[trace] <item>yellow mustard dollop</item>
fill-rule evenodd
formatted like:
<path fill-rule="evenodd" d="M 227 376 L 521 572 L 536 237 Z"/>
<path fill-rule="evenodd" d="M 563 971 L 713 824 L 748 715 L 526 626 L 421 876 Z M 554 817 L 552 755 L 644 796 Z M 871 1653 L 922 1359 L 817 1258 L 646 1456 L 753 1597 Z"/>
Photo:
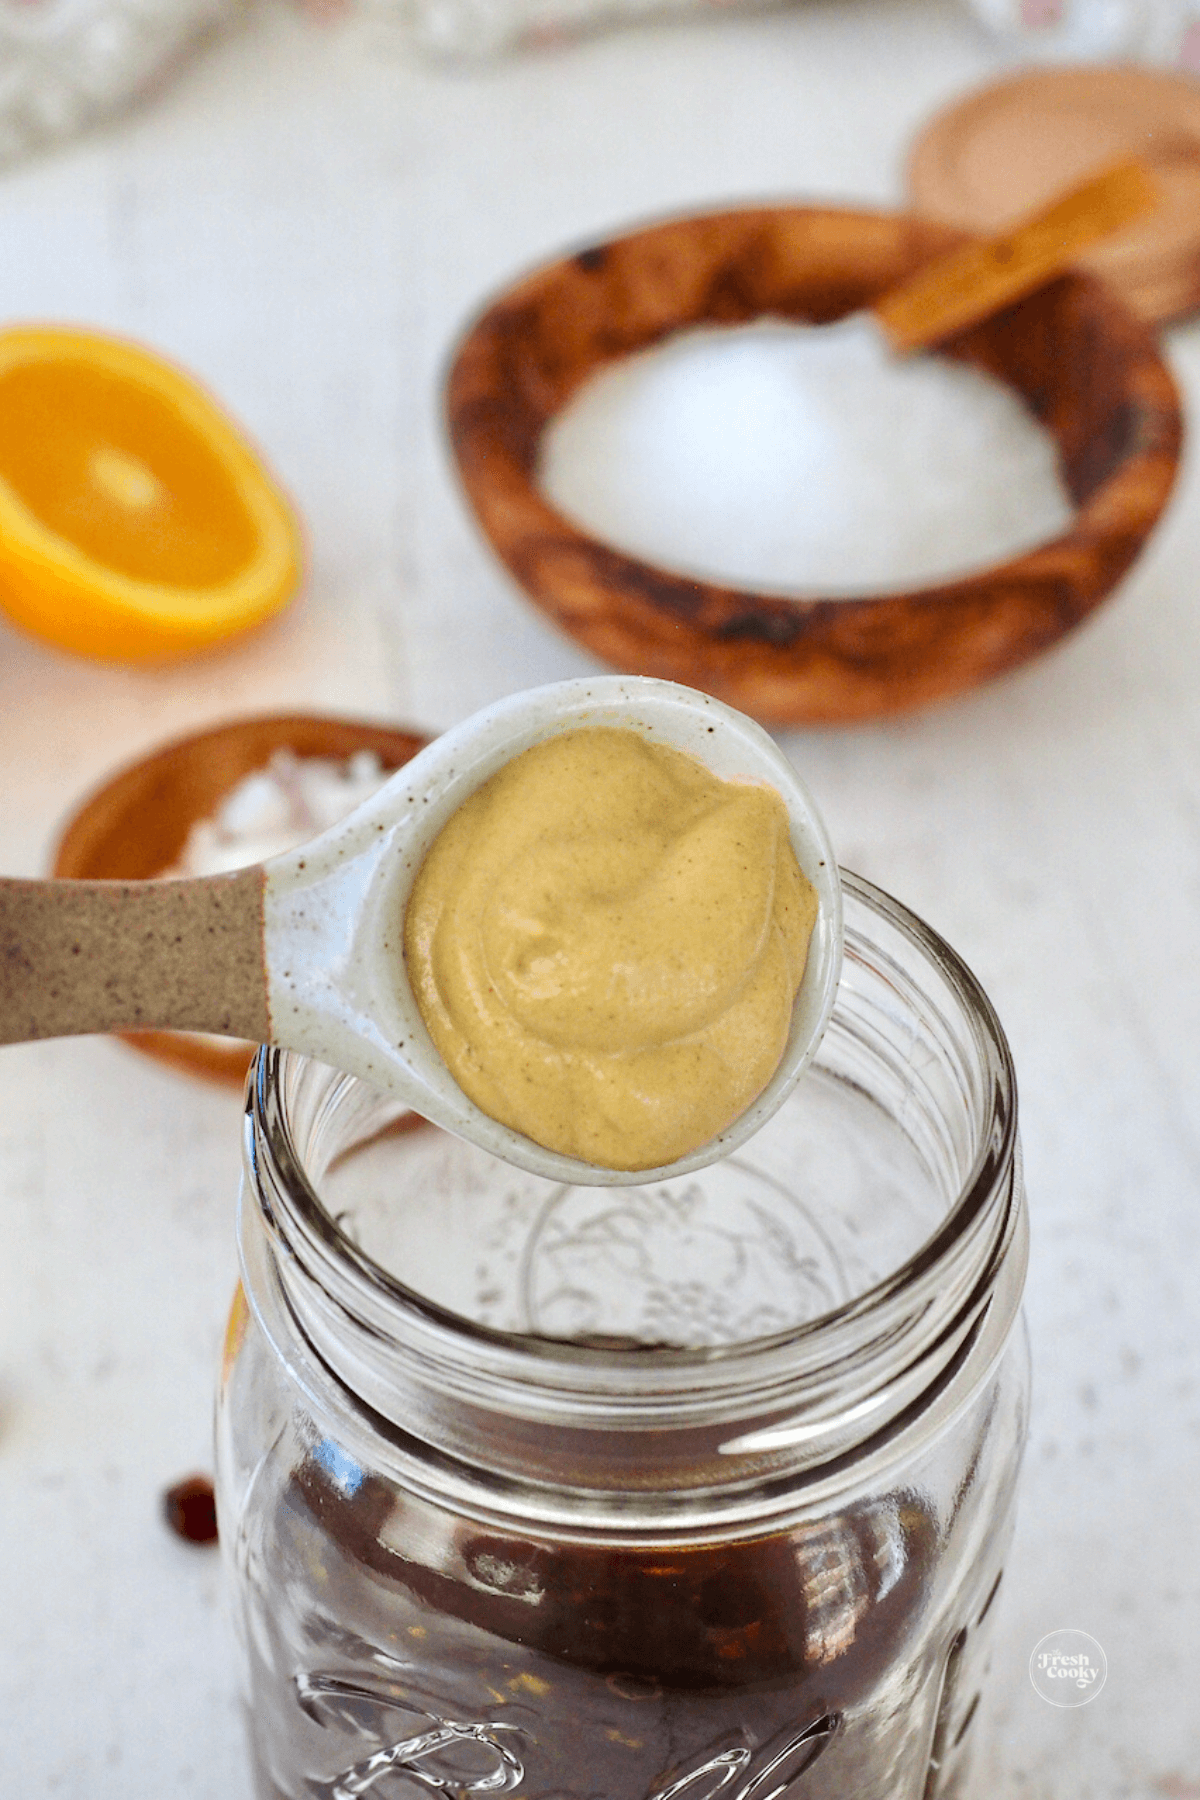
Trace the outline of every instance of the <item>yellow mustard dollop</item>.
<path fill-rule="evenodd" d="M 817 895 L 795 862 L 782 796 L 766 785 L 720 779 L 692 757 L 621 728 L 575 730 L 534 746 L 501 769 L 454 814 L 435 841 L 418 873 L 404 920 L 404 955 L 409 978 L 430 1035 L 457 1082 L 482 1110 L 545 1146 L 607 1168 L 632 1171 L 666 1164 L 709 1142 L 762 1092 L 782 1057 L 817 909 Z"/>

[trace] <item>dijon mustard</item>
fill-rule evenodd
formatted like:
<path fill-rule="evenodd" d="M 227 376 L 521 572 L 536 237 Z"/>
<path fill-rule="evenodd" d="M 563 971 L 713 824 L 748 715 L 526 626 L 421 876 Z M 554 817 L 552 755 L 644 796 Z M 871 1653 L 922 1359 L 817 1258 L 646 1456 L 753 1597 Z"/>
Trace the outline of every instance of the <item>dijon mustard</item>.
<path fill-rule="evenodd" d="M 783 799 L 767 784 L 724 780 L 684 753 L 623 728 L 572 730 L 522 752 L 481 787 L 449 820 L 426 856 L 411 893 L 404 921 L 404 956 L 410 981 L 432 1040 L 460 1086 L 484 1112 L 549 1148 L 607 1168 L 634 1171 L 669 1163 L 708 1142 L 742 1113 L 765 1087 L 781 1059 L 817 913 L 817 896 L 795 861 Z"/>

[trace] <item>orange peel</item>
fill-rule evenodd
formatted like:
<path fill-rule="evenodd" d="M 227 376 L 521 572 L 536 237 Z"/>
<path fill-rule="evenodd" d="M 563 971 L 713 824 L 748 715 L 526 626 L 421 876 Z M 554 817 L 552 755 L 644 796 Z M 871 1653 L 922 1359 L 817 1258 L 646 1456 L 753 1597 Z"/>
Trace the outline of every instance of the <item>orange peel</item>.
<path fill-rule="evenodd" d="M 303 565 L 301 533 L 295 515 L 256 453 L 216 402 L 185 372 L 140 345 L 99 333 L 35 325 L 0 331 L 0 608 L 25 630 L 81 655 L 119 661 L 151 661 L 186 655 L 263 622 L 287 603 L 298 585 Z"/>

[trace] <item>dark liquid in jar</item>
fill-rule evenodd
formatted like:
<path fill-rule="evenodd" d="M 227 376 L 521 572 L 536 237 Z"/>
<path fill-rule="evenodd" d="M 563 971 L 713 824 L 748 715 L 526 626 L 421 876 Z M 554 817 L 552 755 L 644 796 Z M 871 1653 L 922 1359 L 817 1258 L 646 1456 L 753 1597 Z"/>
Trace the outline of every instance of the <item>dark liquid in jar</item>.
<path fill-rule="evenodd" d="M 917 1495 L 898 1493 L 771 1536 L 724 1541 L 627 1545 L 515 1538 L 478 1529 L 364 1474 L 324 1444 L 293 1471 L 279 1499 L 266 1588 L 276 1599 L 252 1635 L 252 1690 L 260 1796 L 280 1800 L 325 1793 L 332 1800 L 408 1800 L 432 1785 L 454 1795 L 506 1791 L 551 1800 L 776 1800 L 795 1786 L 795 1796 L 872 1800 L 924 1790 L 953 1630 L 929 1627 L 941 1533 Z M 303 1582 L 288 1584 L 288 1569 L 307 1571 Z"/>

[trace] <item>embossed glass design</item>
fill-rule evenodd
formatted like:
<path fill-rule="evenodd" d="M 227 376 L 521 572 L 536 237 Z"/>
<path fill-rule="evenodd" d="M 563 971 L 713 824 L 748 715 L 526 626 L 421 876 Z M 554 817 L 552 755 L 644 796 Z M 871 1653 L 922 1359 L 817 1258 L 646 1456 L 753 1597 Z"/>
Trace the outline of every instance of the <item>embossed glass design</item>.
<path fill-rule="evenodd" d="M 815 1065 L 775 1120 L 728 1161 L 677 1181 L 603 1190 L 564 1188 L 517 1171 L 406 1117 L 354 1079 L 285 1052 L 261 1052 L 249 1092 L 241 1230 L 244 1279 L 232 1313 L 218 1409 L 218 1513 L 244 1651 L 248 1727 L 259 1800 L 415 1800 L 424 1791 L 584 1800 L 946 1800 L 963 1792 L 992 1608 L 1011 1524 L 1026 1418 L 1026 1353 L 1018 1321 L 1027 1246 L 1011 1060 L 990 1004 L 956 956 L 909 912 L 866 883 L 847 875 L 847 957 L 837 1008 Z"/>

